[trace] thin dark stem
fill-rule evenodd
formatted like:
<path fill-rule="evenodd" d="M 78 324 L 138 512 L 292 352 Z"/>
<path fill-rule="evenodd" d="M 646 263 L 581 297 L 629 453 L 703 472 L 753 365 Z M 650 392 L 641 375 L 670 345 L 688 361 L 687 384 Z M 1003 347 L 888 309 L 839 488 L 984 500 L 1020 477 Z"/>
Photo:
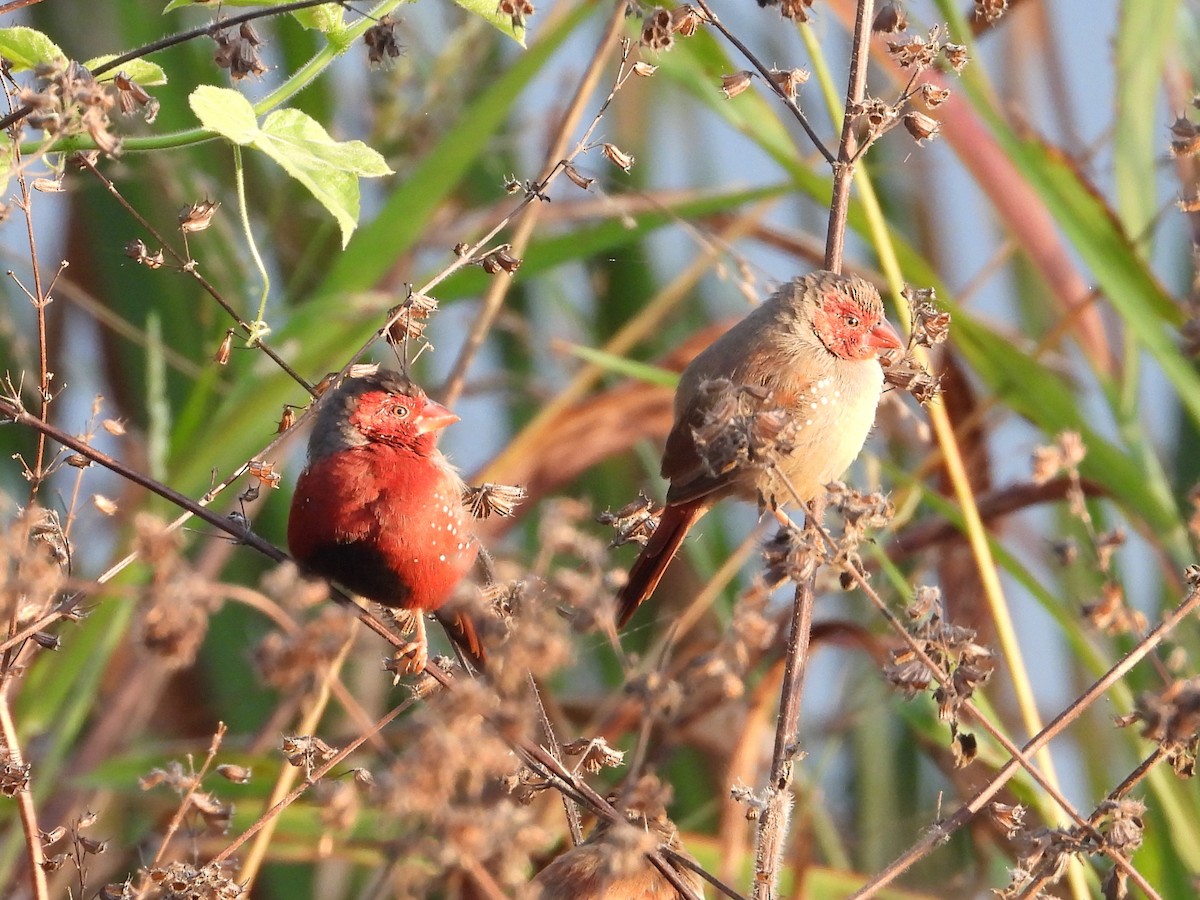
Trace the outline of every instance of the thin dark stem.
<path fill-rule="evenodd" d="M 795 762 L 798 754 L 797 745 L 803 686 L 807 665 L 815 599 L 815 582 L 820 554 L 816 547 L 819 537 L 813 524 L 816 511 L 806 515 L 803 540 L 809 543 L 809 551 L 796 576 L 796 584 L 769 781 L 766 790 L 765 807 L 759 817 L 756 833 L 756 866 L 753 897 L 757 900 L 767 900 L 775 895 L 779 867 L 789 829 L 790 812 L 793 804 L 792 787 Z"/>
<path fill-rule="evenodd" d="M 173 248 L 161 233 L 126 200 L 113 182 L 104 175 L 91 160 L 84 156 L 79 156 L 82 162 L 126 210 L 180 266 L 180 271 L 190 276 L 210 295 L 247 335 L 253 335 L 255 330 L 199 271 L 194 260 L 188 259 Z M 284 359 L 261 338 L 254 338 L 254 345 L 263 351 L 279 368 L 300 385 L 312 396 L 316 396 L 313 386 L 290 366 Z"/>
<path fill-rule="evenodd" d="M 838 155 L 833 174 L 833 190 L 826 243 L 825 268 L 834 272 L 841 272 L 851 185 L 855 166 L 853 162 L 856 149 L 854 125 L 858 107 L 864 97 L 869 56 L 870 24 L 873 18 L 874 0 L 858 0 L 852 48 L 849 79 Z"/>
<path fill-rule="evenodd" d="M 710 21 L 722 34 L 758 71 L 766 83 L 781 100 L 797 120 L 817 150 L 828 163 L 836 168 L 837 160 L 823 143 L 794 99 L 786 95 L 772 77 L 770 71 L 748 47 L 735 35 L 727 29 L 704 0 L 697 0 L 697 4 L 703 11 Z"/>

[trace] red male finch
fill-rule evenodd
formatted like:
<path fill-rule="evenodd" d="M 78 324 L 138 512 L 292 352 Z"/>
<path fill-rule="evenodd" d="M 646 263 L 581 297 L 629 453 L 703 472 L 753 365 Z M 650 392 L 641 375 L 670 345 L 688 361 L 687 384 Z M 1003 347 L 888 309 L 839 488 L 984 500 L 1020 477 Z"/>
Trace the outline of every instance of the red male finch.
<path fill-rule="evenodd" d="M 380 370 L 347 379 L 321 399 L 308 447 L 308 463 L 298 480 L 289 516 L 287 544 L 301 566 L 381 605 L 413 611 L 416 615 L 416 639 L 402 649 L 408 674 L 424 670 L 428 654 L 423 615 L 437 612 L 474 563 L 479 548 L 462 502 L 464 483 L 435 444 L 440 431 L 459 419 L 449 409 L 435 402 L 402 373 Z M 466 614 L 438 616 L 456 642 L 479 665 L 484 657 L 477 632 Z"/>
<path fill-rule="evenodd" d="M 878 290 L 857 276 L 817 271 L 790 281 L 697 356 L 683 372 L 675 396 L 673 426 L 667 439 L 660 473 L 671 482 L 659 526 L 634 563 L 627 582 L 618 595 L 618 627 L 623 627 L 654 590 L 690 528 L 718 501 L 730 496 L 777 505 L 793 497 L 783 478 L 803 501 L 814 499 L 826 484 L 838 478 L 858 455 L 873 424 L 883 384 L 878 352 L 903 347 L 900 337 L 884 317 Z M 771 468 L 742 467 L 713 472 L 706 463 L 694 431 L 703 426 L 717 395 L 710 383 L 719 379 L 771 392 L 767 403 L 788 412 L 794 430 L 788 452 Z"/>

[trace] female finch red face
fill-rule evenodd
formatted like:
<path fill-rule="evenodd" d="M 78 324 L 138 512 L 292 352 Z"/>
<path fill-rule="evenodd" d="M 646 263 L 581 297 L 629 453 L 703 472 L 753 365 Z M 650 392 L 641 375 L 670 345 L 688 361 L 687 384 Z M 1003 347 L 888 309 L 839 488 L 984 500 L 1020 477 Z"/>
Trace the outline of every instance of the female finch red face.
<path fill-rule="evenodd" d="M 843 360 L 867 360 L 875 358 L 881 351 L 901 348 L 902 344 L 891 325 L 884 319 L 882 306 L 872 288 L 870 295 L 864 296 L 846 285 L 819 293 L 812 315 L 813 330 L 827 350 Z"/>
<path fill-rule="evenodd" d="M 410 648 L 412 672 L 424 667 L 426 656 L 422 614 L 439 610 L 471 567 L 479 550 L 462 500 L 465 485 L 435 444 L 438 432 L 459 419 L 450 410 L 428 398 L 418 386 L 399 373 L 383 370 L 359 377 L 350 377 L 321 400 L 309 446 L 309 462 L 298 481 L 288 522 L 288 544 L 298 562 L 309 571 L 334 581 L 374 602 L 417 612 L 418 634 Z M 461 614 L 442 619 L 458 643 L 480 663 L 483 652 L 472 622 Z"/>

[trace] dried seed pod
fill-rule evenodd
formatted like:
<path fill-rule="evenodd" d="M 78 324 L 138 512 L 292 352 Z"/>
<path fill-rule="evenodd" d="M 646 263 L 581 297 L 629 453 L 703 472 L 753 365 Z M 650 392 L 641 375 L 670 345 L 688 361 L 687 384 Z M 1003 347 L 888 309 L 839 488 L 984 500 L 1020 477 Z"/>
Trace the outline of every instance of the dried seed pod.
<path fill-rule="evenodd" d="M 940 132 L 940 123 L 926 114 L 914 111 L 906 114 L 903 118 L 903 124 L 912 137 L 920 144 L 923 140 L 936 138 Z"/>
<path fill-rule="evenodd" d="M 207 229 L 210 225 L 212 219 L 220 205 L 219 202 L 204 199 L 182 209 L 178 217 L 180 230 L 185 233 L 196 233 Z"/>
<path fill-rule="evenodd" d="M 897 2 L 886 2 L 879 9 L 872 24 L 872 31 L 878 33 L 894 33 L 906 30 L 908 26 L 907 17 L 901 4 Z"/>
<path fill-rule="evenodd" d="M 231 356 L 233 336 L 235 332 L 234 329 L 227 329 L 224 337 L 218 349 L 212 358 L 215 363 L 220 366 L 227 365 Z"/>
<path fill-rule="evenodd" d="M 611 143 L 603 143 L 601 148 L 603 154 L 608 160 L 619 168 L 628 173 L 634 163 L 634 157 L 621 151 L 617 146 Z"/>
<path fill-rule="evenodd" d="M 722 76 L 722 83 L 721 90 L 727 99 L 731 99 L 742 93 L 749 88 L 753 77 L 753 73 L 747 70 L 743 70 L 732 74 Z"/>

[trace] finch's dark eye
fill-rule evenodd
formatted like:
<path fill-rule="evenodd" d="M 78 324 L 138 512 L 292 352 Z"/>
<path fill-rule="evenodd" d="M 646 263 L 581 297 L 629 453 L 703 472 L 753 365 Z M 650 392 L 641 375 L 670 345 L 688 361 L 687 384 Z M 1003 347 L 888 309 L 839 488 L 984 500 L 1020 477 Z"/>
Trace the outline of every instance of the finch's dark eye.
<path fill-rule="evenodd" d="M 853 315 L 846 315 L 845 320 L 846 324 L 851 328 L 855 328 L 859 327 L 860 323 L 859 318 Z"/>
<path fill-rule="evenodd" d="M 409 417 L 410 410 L 405 405 L 395 405 L 392 410 L 393 414 L 398 418 L 403 419 Z"/>

